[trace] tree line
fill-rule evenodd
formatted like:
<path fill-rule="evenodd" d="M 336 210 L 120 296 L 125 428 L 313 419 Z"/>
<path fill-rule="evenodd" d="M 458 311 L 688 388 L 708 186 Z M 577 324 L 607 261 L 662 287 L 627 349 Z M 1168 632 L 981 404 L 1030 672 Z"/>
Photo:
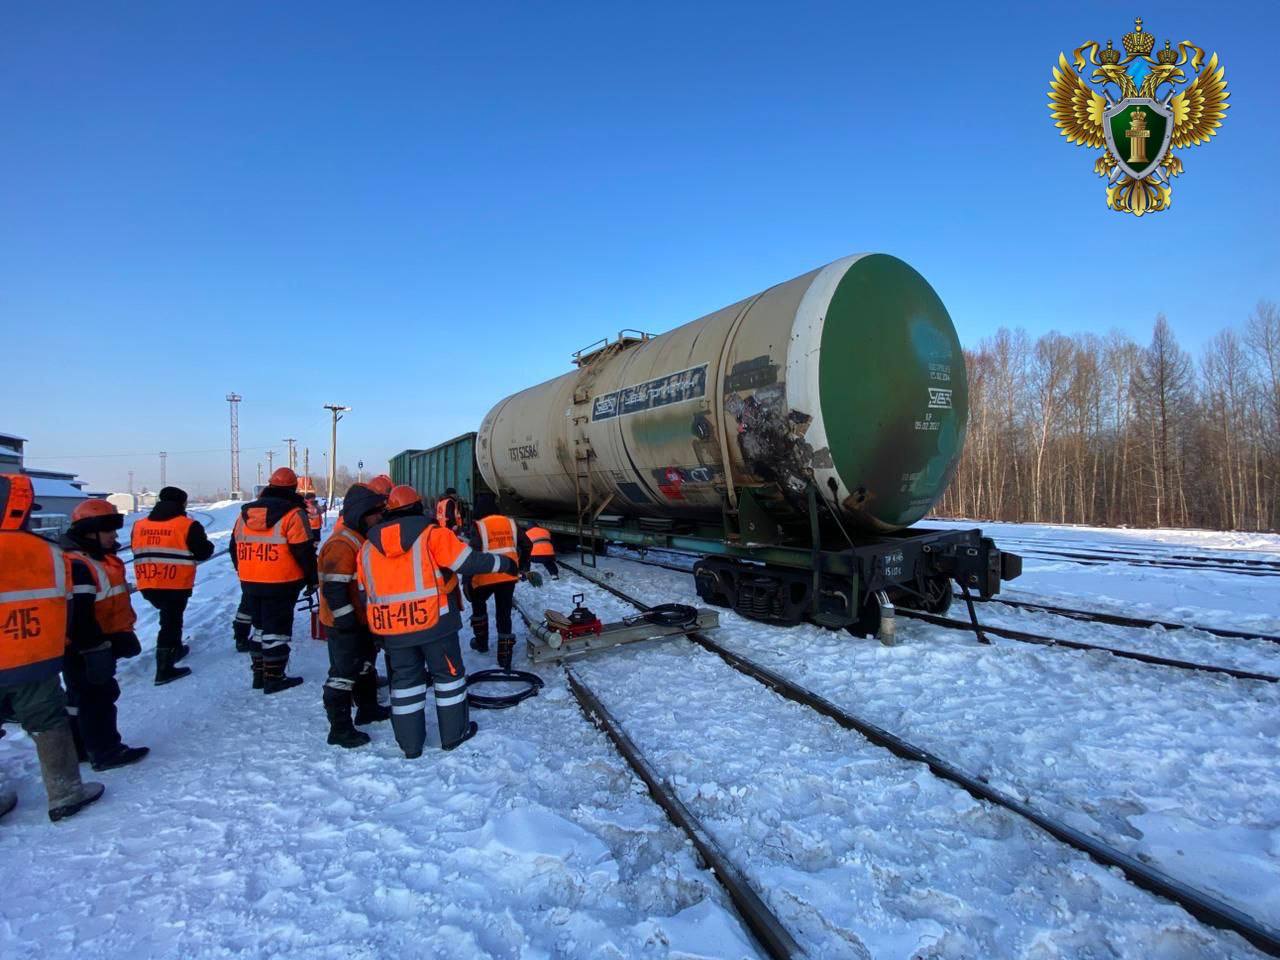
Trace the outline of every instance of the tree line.
<path fill-rule="evenodd" d="M 1264 300 L 1241 326 L 1220 331 L 1195 359 L 1180 347 L 1164 315 L 1156 316 L 1151 341 L 1144 347 L 1124 334 L 1066 336 L 1053 331 L 1033 341 L 1024 330 L 1002 329 L 965 355 L 969 381 L 969 419 L 966 443 L 958 472 L 935 511 L 940 515 L 990 520 L 1144 526 L 1169 526 L 1258 531 L 1280 528 L 1280 308 Z"/>

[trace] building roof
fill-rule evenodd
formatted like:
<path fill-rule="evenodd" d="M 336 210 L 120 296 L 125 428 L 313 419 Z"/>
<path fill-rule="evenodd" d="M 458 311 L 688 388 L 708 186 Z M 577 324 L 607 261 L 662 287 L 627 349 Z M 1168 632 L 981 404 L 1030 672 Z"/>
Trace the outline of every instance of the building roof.
<path fill-rule="evenodd" d="M 28 438 L 21 436 L 4 432 L 0 432 L 0 439 L 13 440 L 25 442 L 29 439 Z"/>
<path fill-rule="evenodd" d="M 35 496 L 38 501 L 41 497 L 50 498 L 64 498 L 85 499 L 85 494 L 78 488 L 65 480 L 33 476 L 31 479 Z"/>

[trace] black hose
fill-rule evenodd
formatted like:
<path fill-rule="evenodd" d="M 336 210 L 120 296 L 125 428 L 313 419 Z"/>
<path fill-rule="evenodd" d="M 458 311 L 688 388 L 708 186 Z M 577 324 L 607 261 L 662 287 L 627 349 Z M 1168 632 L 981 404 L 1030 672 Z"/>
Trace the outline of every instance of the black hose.
<path fill-rule="evenodd" d="M 658 626 L 679 627 L 693 626 L 697 622 L 698 610 L 692 606 L 674 603 L 656 605 L 643 613 L 643 619 Z"/>
<path fill-rule="evenodd" d="M 517 670 L 485 669 L 468 675 L 468 702 L 473 708 L 494 710 L 510 708 L 527 699 L 536 695 L 545 681 L 535 673 Z M 475 685 L 484 683 L 525 683 L 525 687 L 514 692 L 500 695 L 479 694 L 472 689 Z"/>

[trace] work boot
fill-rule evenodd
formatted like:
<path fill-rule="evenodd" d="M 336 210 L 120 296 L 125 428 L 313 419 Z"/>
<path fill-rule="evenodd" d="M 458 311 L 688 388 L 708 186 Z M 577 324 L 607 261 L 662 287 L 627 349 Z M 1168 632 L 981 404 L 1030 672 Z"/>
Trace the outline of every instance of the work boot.
<path fill-rule="evenodd" d="M 9 790 L 0 790 L 0 819 L 11 811 L 17 806 L 17 797 L 16 792 Z"/>
<path fill-rule="evenodd" d="M 460 739 L 453 743 L 448 745 L 442 745 L 442 750 L 451 751 L 475 736 L 478 731 L 478 723 L 470 720 L 467 730 Z"/>
<path fill-rule="evenodd" d="M 304 682 L 303 678 L 286 676 L 285 671 L 287 664 L 287 660 L 281 661 L 263 662 L 262 687 L 264 694 L 274 694 L 297 686 Z"/>
<path fill-rule="evenodd" d="M 64 722 L 52 729 L 33 734 L 48 799 L 48 814 L 51 821 L 58 821 L 72 815 L 101 797 L 105 789 L 102 783 L 81 781 L 74 743 L 68 724 Z"/>
<path fill-rule="evenodd" d="M 144 758 L 149 752 L 149 747 L 131 747 L 121 744 L 118 748 L 101 760 L 92 763 L 92 769 L 96 772 L 127 766 L 137 762 Z"/>
<path fill-rule="evenodd" d="M 154 685 L 164 685 L 187 676 L 192 672 L 190 668 L 174 666 L 177 656 L 182 647 L 177 648 L 156 648 L 156 671 Z"/>
<path fill-rule="evenodd" d="M 378 703 L 376 674 L 370 669 L 356 677 L 353 693 L 356 710 L 354 724 L 359 726 L 388 720 L 391 716 L 391 709 Z"/>
<path fill-rule="evenodd" d="M 261 654 L 253 653 L 251 657 L 252 683 L 252 689 L 256 690 L 263 689 L 264 681 L 264 666 Z"/>
<path fill-rule="evenodd" d="M 471 617 L 470 624 L 473 634 L 470 644 L 471 649 L 483 653 L 487 653 L 489 649 L 488 636 L 488 622 L 487 617 L 481 618 Z"/>
<path fill-rule="evenodd" d="M 325 686 L 323 693 L 324 707 L 330 723 L 330 729 L 326 743 L 350 749 L 368 744 L 371 739 L 366 733 L 355 729 L 351 719 L 352 701 L 352 691 L 339 690 Z"/>
<path fill-rule="evenodd" d="M 178 663 L 190 653 L 190 646 L 184 642 L 180 643 L 173 657 L 173 663 Z"/>
<path fill-rule="evenodd" d="M 514 648 L 516 641 L 514 635 L 508 634 L 499 634 L 498 641 L 497 658 L 497 662 L 500 668 L 505 671 L 511 671 Z"/>

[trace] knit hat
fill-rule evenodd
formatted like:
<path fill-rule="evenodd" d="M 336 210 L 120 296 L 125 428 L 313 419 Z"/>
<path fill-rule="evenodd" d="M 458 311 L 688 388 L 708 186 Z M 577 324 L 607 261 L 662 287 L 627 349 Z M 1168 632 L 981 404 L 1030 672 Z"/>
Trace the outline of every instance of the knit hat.
<path fill-rule="evenodd" d="M 180 488 L 173 486 L 165 486 L 158 492 L 158 501 L 169 501 L 177 503 L 184 506 L 188 500 L 188 494 Z"/>

